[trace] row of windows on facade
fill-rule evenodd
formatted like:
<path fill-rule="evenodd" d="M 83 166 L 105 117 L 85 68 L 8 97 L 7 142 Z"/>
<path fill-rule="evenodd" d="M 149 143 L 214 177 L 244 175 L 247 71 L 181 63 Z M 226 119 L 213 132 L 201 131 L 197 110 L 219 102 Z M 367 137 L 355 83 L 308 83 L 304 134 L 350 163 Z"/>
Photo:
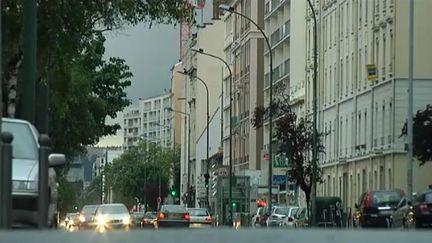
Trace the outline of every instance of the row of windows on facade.
<path fill-rule="evenodd" d="M 353 203 L 357 202 L 361 194 L 367 191 L 372 190 L 383 190 L 392 188 L 392 172 L 391 168 L 387 168 L 387 173 L 385 170 L 384 166 L 380 166 L 378 172 L 377 170 L 371 171 L 367 171 L 364 169 L 356 174 L 357 175 L 350 174 L 348 179 L 348 173 L 345 173 L 337 178 L 333 174 L 333 176 L 328 175 L 323 178 L 323 182 L 320 187 L 320 194 L 324 196 L 338 196 L 342 198 L 343 202 L 349 202 Z"/>
<path fill-rule="evenodd" d="M 349 114 L 342 114 L 339 118 L 332 121 L 325 120 L 323 130 L 324 135 L 323 140 L 323 144 L 326 152 L 322 156 L 323 161 L 328 162 L 343 156 L 352 156 L 359 152 L 374 148 L 385 148 L 384 145 L 390 145 L 394 142 L 393 125 L 394 117 L 392 103 L 383 101 L 382 104 L 376 103 L 375 102 L 373 114 L 370 113 L 370 109 L 366 108 L 360 110 L 357 114 L 353 113 Z M 373 115 L 372 120 L 370 119 L 369 115 Z M 370 144 L 370 138 L 372 138 L 372 144 Z"/>

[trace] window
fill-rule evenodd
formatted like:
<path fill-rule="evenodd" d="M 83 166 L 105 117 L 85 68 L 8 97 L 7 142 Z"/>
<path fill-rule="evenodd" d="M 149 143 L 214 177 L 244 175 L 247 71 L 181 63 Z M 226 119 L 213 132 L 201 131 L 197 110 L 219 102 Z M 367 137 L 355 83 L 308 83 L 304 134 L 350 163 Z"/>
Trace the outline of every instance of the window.
<path fill-rule="evenodd" d="M 367 190 L 367 184 L 366 171 L 364 168 L 362 171 L 362 192 L 366 192 Z"/>
<path fill-rule="evenodd" d="M 379 188 L 380 190 L 384 190 L 385 188 L 385 178 L 384 167 L 382 166 L 380 166 L 380 170 L 379 177 L 380 175 L 379 181 L 380 179 Z"/>
<path fill-rule="evenodd" d="M 387 176 L 388 180 L 388 188 L 392 188 L 392 177 L 391 168 L 389 168 L 388 171 L 388 178 Z"/>

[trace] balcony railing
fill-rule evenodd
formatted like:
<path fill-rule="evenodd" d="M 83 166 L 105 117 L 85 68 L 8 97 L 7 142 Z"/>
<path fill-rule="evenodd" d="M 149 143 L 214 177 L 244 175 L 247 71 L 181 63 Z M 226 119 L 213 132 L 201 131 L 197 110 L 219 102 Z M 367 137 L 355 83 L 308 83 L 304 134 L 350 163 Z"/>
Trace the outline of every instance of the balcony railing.
<path fill-rule="evenodd" d="M 275 68 L 273 70 L 273 83 L 277 82 L 277 81 L 286 76 L 290 73 L 290 59 L 287 59 L 286 61 Z M 265 81 L 264 86 L 266 89 L 269 85 L 269 72 L 265 74 Z"/>
<path fill-rule="evenodd" d="M 275 46 L 282 40 L 290 34 L 290 21 L 288 21 L 279 28 L 271 34 L 270 39 L 270 43 L 273 49 L 274 45 Z"/>

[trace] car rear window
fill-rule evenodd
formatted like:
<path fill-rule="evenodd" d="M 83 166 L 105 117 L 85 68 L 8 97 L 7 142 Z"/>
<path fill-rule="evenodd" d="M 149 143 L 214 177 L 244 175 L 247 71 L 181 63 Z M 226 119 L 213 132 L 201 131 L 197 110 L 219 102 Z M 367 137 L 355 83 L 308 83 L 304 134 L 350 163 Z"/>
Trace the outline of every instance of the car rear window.
<path fill-rule="evenodd" d="M 432 203 L 432 192 L 428 193 L 426 193 L 425 196 L 425 202 L 430 203 Z"/>
<path fill-rule="evenodd" d="M 207 210 L 205 209 L 190 209 L 188 210 L 191 216 L 208 216 L 209 214 Z"/>
<path fill-rule="evenodd" d="M 148 219 L 151 219 L 156 217 L 156 212 L 147 212 L 144 217 Z"/>
<path fill-rule="evenodd" d="M 399 202 L 401 198 L 401 196 L 400 192 L 396 191 L 380 191 L 376 192 L 373 192 L 372 197 L 372 204 L 376 206 L 392 205 L 396 206 Z"/>
<path fill-rule="evenodd" d="M 161 211 L 168 213 L 186 213 L 187 211 L 185 207 L 184 206 L 174 205 L 166 205 L 161 208 Z"/>
<path fill-rule="evenodd" d="M 284 215 L 288 216 L 291 208 L 276 208 L 274 213 L 277 214 Z"/>
<path fill-rule="evenodd" d="M 98 211 L 99 214 L 124 214 L 128 213 L 128 212 L 127 208 L 123 205 L 103 205 L 105 206 L 100 206 L 97 211 Z"/>

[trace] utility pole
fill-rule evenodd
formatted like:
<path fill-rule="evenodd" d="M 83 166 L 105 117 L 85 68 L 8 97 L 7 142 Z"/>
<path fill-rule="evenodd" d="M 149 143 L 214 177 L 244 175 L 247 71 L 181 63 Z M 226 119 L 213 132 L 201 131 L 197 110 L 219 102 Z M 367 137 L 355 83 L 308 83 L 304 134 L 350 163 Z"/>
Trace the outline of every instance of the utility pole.
<path fill-rule="evenodd" d="M 407 191 L 409 200 L 412 201 L 413 187 L 413 69 L 414 41 L 414 0 L 410 0 L 409 5 L 409 30 L 408 39 L 409 37 L 408 46 L 409 50 L 408 59 L 408 103 L 407 126 L 408 150 L 407 181 Z"/>
<path fill-rule="evenodd" d="M 316 223 L 316 212 L 317 214 L 316 205 L 316 191 L 317 171 L 318 149 L 317 117 L 317 57 L 318 59 L 317 52 L 317 23 L 316 14 L 313 6 L 310 0 L 307 0 L 309 6 L 311 10 L 314 23 L 313 32 L 313 49 L 314 49 L 313 53 L 314 57 L 313 84 L 313 134 L 312 162 L 311 187 L 311 194 L 310 198 L 311 210 L 311 222 L 314 227 Z"/>
<path fill-rule="evenodd" d="M 35 117 L 36 99 L 35 100 L 36 91 L 36 77 L 37 55 L 37 0 L 27 0 L 23 2 L 24 25 L 24 43 L 23 48 L 24 52 L 23 65 L 23 78 L 17 87 L 21 91 L 19 105 L 19 117 L 23 119 L 27 120 L 33 124 L 35 124 L 36 115 Z"/>

